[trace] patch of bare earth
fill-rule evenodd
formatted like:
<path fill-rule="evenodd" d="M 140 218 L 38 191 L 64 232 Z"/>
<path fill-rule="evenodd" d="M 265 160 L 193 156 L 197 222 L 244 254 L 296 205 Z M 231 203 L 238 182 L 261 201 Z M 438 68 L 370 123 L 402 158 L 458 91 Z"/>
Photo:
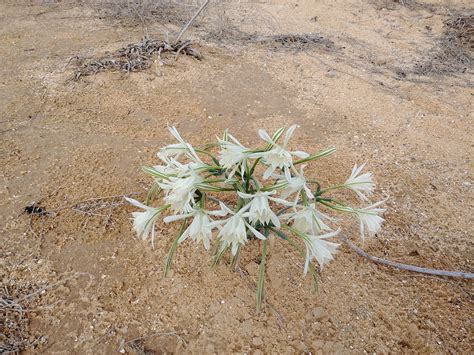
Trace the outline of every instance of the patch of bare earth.
<path fill-rule="evenodd" d="M 71 58 L 90 60 L 141 40 L 143 29 L 113 24 L 88 8 L 71 3 L 39 4 L 0 3 L 0 246 L 3 298 L 21 301 L 25 324 L 11 308 L 3 319 L 1 343 L 24 331 L 22 348 L 50 353 L 176 352 L 333 353 L 468 353 L 472 351 L 473 282 L 429 277 L 376 266 L 342 246 L 337 258 L 320 273 L 319 293 L 311 293 L 311 280 L 301 277 L 302 260 L 291 248 L 277 241 L 269 256 L 265 307 L 262 313 L 255 313 L 255 285 L 259 259 L 255 251 L 244 251 L 237 273 L 225 265 L 209 269 L 209 256 L 202 247 L 188 243 L 178 249 L 171 277 L 163 278 L 163 260 L 177 227 L 159 223 L 156 249 L 137 239 L 131 229 L 130 213 L 133 209 L 115 196 L 135 193 L 143 199 L 150 182 L 140 171 L 141 165 L 154 163 L 157 148 L 171 141 L 165 127 L 173 124 L 193 143 L 207 142 L 227 127 L 246 144 L 255 144 L 258 127 L 269 131 L 298 122 L 300 126 L 294 145 L 312 151 L 334 145 L 339 149 L 335 156 L 312 165 L 310 172 L 328 183 L 344 179 L 354 163 L 366 162 L 376 176 L 379 189 L 374 199 L 388 198 L 383 231 L 362 246 L 373 255 L 410 264 L 452 270 L 473 271 L 472 64 L 466 70 L 440 75 L 421 75 L 410 72 L 416 62 L 430 52 L 445 31 L 452 10 L 441 3 L 425 2 L 425 6 L 405 6 L 399 2 L 384 7 L 362 2 L 273 1 L 267 4 L 231 4 L 226 11 L 229 32 L 224 25 L 210 28 L 212 8 L 189 34 L 204 58 L 201 62 L 182 55 L 171 67 L 155 62 L 147 70 L 135 73 L 104 72 L 65 84 L 75 70 Z M 55 214 L 29 215 L 21 212 L 34 202 Z M 163 25 L 152 23 L 147 29 L 152 38 L 163 38 Z M 469 11 L 468 2 L 451 2 L 456 11 Z M 357 229 L 348 229 L 345 233 L 359 244 Z M 213 42 L 200 40 L 213 30 Z M 167 24 L 167 30 L 175 34 L 178 27 Z"/>

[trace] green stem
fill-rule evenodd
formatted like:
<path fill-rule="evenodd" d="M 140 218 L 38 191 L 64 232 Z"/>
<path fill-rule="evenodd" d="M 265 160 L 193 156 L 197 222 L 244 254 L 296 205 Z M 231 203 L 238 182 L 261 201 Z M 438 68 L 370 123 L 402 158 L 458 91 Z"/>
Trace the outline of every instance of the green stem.
<path fill-rule="evenodd" d="M 252 176 L 256 167 L 258 163 L 261 159 L 262 158 L 257 158 L 254 162 L 254 163 L 251 169 L 250 170 L 249 175 Z"/>
<path fill-rule="evenodd" d="M 319 195 L 321 195 L 329 191 L 331 191 L 337 189 L 344 188 L 347 186 L 345 185 L 335 185 L 319 191 L 318 194 Z"/>
<path fill-rule="evenodd" d="M 347 213 L 354 213 L 354 210 L 350 207 L 348 207 L 333 200 L 336 204 L 330 204 L 323 199 L 317 199 L 317 203 L 318 202 L 331 209 L 334 210 Z"/>
<path fill-rule="evenodd" d="M 264 292 L 265 270 L 266 265 L 267 245 L 267 240 L 262 241 L 262 255 L 261 262 L 259 268 L 259 276 L 257 285 L 256 300 L 256 308 L 257 312 L 260 312 L 262 305 L 262 301 L 264 296 Z"/>
<path fill-rule="evenodd" d="M 200 149 L 198 148 L 194 148 L 195 151 L 209 156 L 213 161 L 215 164 L 219 166 L 220 165 L 218 159 L 211 153 L 205 150 Z"/>

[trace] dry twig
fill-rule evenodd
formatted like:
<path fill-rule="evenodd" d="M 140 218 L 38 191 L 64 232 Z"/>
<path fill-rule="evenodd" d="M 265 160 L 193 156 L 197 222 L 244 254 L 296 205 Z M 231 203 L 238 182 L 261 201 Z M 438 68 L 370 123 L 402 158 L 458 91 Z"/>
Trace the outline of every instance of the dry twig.
<path fill-rule="evenodd" d="M 467 279 L 474 279 L 474 275 L 473 273 L 458 271 L 449 271 L 427 268 L 404 264 L 388 260 L 373 256 L 369 254 L 357 246 L 345 237 L 339 237 L 345 244 L 359 255 L 368 259 L 376 263 L 392 267 L 397 269 L 438 276 L 455 277 Z"/>

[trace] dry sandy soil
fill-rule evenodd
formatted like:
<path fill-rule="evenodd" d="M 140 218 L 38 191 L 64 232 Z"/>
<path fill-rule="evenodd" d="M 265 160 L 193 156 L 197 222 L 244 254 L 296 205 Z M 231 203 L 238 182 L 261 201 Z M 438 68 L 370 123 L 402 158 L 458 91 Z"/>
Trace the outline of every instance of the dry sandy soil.
<path fill-rule="evenodd" d="M 135 193 L 143 200 L 150 182 L 139 167 L 155 162 L 157 149 L 171 140 L 165 127 L 174 125 L 194 144 L 210 141 L 227 127 L 246 144 L 254 144 L 258 127 L 269 131 L 295 123 L 301 125 L 293 144 L 312 151 L 335 145 L 339 151 L 331 158 L 315 163 L 311 171 L 327 183 L 344 179 L 354 163 L 366 162 L 377 178 L 378 188 L 375 199 L 388 198 L 383 231 L 362 246 L 371 253 L 384 258 L 427 267 L 473 272 L 473 104 L 472 30 L 454 54 L 443 49 L 447 42 L 448 20 L 473 12 L 466 1 L 335 1 L 323 0 L 228 4 L 223 22 L 216 27 L 212 7 L 188 34 L 205 57 L 202 61 L 182 57 L 172 66 L 153 65 L 149 70 L 128 74 L 106 72 L 69 82 L 76 65 L 142 39 L 142 27 L 126 25 L 102 16 L 88 6 L 67 2 L 0 1 L 0 239 L 2 296 L 18 300 L 27 313 L 2 309 L 2 343 L 15 340 L 29 352 L 62 353 L 263 353 L 469 353 L 473 351 L 473 287 L 470 281 L 429 277 L 378 266 L 342 247 L 335 260 L 320 273 L 319 293 L 311 292 L 311 281 L 301 275 L 303 260 L 288 246 L 278 241 L 269 256 L 265 309 L 255 313 L 255 282 L 259 259 L 256 251 L 245 250 L 237 273 L 224 264 L 213 270 L 209 267 L 209 255 L 199 246 L 189 243 L 177 250 L 172 277 L 162 278 L 164 256 L 178 227 L 160 224 L 156 249 L 137 239 L 131 229 L 130 208 L 119 199 L 94 201 L 89 199 Z M 310 44 L 274 41 L 270 35 L 316 33 L 325 40 Z M 175 34 L 179 26 L 149 22 L 149 36 L 161 38 L 165 30 Z M 32 202 L 57 213 L 43 216 L 20 214 Z M 344 232 L 361 246 L 356 226 L 348 227 Z"/>

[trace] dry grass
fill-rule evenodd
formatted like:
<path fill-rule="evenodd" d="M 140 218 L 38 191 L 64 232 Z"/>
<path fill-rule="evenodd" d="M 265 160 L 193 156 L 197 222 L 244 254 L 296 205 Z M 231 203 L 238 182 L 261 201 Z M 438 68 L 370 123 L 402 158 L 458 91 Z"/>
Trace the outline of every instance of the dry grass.
<path fill-rule="evenodd" d="M 29 321 L 27 303 L 19 300 L 14 295 L 20 293 L 25 290 L 18 290 L 17 285 L 9 287 L 5 286 L 0 290 L 0 310 L 2 315 L 2 319 L 0 323 L 0 353 L 18 353 L 27 349 L 34 349 L 35 346 L 45 341 L 44 337 L 32 337 L 29 332 Z"/>
<path fill-rule="evenodd" d="M 454 16 L 445 22 L 445 31 L 434 46 L 423 60 L 416 64 L 414 69 L 414 73 L 420 75 L 455 73 L 463 73 L 472 69 L 473 57 L 474 35 L 474 14 L 463 14 Z"/>
<path fill-rule="evenodd" d="M 102 17 L 109 18 L 126 25 L 141 25 L 146 26 L 152 22 L 167 23 L 179 26 L 184 25 L 192 14 L 198 8 L 198 4 L 194 5 L 189 5 L 186 1 L 156 0 L 85 0 L 85 3 L 99 12 Z"/>

